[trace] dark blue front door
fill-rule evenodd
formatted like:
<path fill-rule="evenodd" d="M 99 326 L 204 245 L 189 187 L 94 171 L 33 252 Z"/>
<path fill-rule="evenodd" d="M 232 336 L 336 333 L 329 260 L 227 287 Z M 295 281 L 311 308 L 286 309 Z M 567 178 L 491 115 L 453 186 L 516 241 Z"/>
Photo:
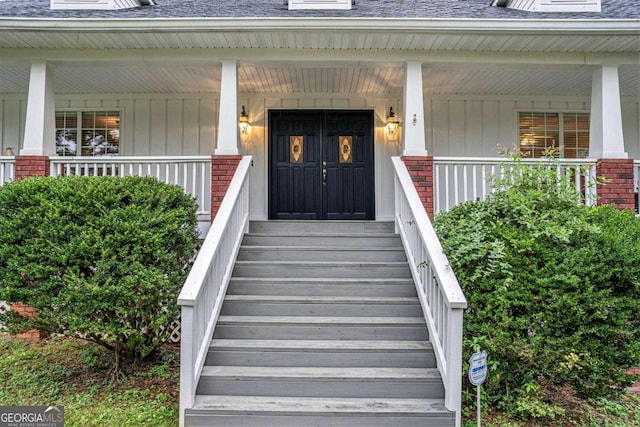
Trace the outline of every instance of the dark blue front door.
<path fill-rule="evenodd" d="M 308 110 L 304 111 L 276 110 L 269 113 L 270 138 L 269 143 L 269 218 L 274 219 L 352 219 L 363 220 L 375 218 L 373 115 L 372 111 L 326 111 Z"/>

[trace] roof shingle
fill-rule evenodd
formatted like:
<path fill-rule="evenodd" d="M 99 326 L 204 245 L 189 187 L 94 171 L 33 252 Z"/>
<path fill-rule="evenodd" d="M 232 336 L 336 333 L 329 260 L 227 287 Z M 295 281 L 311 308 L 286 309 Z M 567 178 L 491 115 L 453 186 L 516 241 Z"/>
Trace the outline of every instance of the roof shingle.
<path fill-rule="evenodd" d="M 52 18 L 75 19 L 89 18 L 128 19 L 153 18 L 223 18 L 268 17 L 280 18 L 313 17 L 327 18 L 336 17 L 366 18 L 487 19 L 640 19 L 640 10 L 637 0 L 602 0 L 602 13 L 535 13 L 500 7 L 492 7 L 489 0 L 357 0 L 352 10 L 313 10 L 289 11 L 282 0 L 156 0 L 157 5 L 121 10 L 49 10 L 49 0 L 0 0 L 0 17 L 13 17 L 43 19 Z"/>

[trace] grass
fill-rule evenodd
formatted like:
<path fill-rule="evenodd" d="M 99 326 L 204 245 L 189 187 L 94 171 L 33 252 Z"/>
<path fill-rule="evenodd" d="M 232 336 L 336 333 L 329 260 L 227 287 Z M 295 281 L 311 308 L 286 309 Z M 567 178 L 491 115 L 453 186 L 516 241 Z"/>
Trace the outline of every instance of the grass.
<path fill-rule="evenodd" d="M 640 395 L 628 394 L 617 400 L 603 399 L 591 401 L 579 400 L 574 397 L 569 398 L 571 402 L 565 416 L 558 417 L 554 420 L 531 420 L 525 421 L 508 418 L 504 413 L 491 410 L 489 414 L 483 413 L 482 420 L 482 427 L 549 427 L 553 426 L 572 427 L 640 427 Z M 463 417 L 463 427 L 473 427 L 477 426 L 475 410 L 475 408 L 466 408 L 466 417 Z M 566 406 L 567 402 L 559 402 Z"/>
<path fill-rule="evenodd" d="M 53 338 L 37 342 L 27 342 L 0 335 L 0 406 L 11 405 L 63 405 L 65 410 L 65 423 L 66 427 L 117 426 L 127 427 L 142 426 L 166 427 L 178 425 L 178 352 L 176 348 L 165 348 L 154 361 L 125 368 L 117 383 L 111 382 L 109 371 L 111 365 L 110 354 L 95 344 L 64 338 Z M 531 427 L 564 426 L 587 427 L 640 427 L 640 396 L 628 395 L 619 400 L 582 401 L 564 396 L 556 396 L 554 404 L 562 404 L 571 416 L 553 421 L 522 421 L 507 418 L 503 413 L 493 411 L 483 415 L 483 427 Z M 465 408 L 464 427 L 475 426 L 475 408 Z"/>
<path fill-rule="evenodd" d="M 63 405 L 65 412 L 65 426 L 102 426 L 106 425 L 123 426 L 178 426 L 178 351 L 172 348 L 164 350 L 156 360 L 125 368 L 116 384 L 109 379 L 110 355 L 98 346 L 78 340 L 54 338 L 38 342 L 28 342 L 0 335 L 0 406 L 11 405 Z"/>

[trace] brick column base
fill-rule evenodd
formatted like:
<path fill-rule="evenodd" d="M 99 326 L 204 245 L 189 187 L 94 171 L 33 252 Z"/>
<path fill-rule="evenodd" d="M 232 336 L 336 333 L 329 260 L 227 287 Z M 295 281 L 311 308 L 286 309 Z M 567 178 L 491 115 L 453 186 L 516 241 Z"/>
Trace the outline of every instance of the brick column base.
<path fill-rule="evenodd" d="M 19 155 L 15 157 L 15 179 L 18 180 L 36 176 L 50 176 L 50 161 L 48 156 L 23 155 Z M 37 316 L 37 311 L 33 308 L 22 303 L 10 303 L 10 309 L 24 316 L 30 317 Z M 17 335 L 18 338 L 34 340 L 45 338 L 48 334 L 34 329 Z"/>
<path fill-rule="evenodd" d="M 219 209 L 230 183 L 243 156 L 237 155 L 213 155 L 211 163 L 211 221 L 212 223 Z"/>
<path fill-rule="evenodd" d="M 596 175 L 606 179 L 606 183 L 597 185 L 598 205 L 614 204 L 617 209 L 635 209 L 634 183 L 633 159 L 599 159 L 596 165 Z"/>
<path fill-rule="evenodd" d="M 34 176 L 50 176 L 50 161 L 48 156 L 24 156 L 20 155 L 15 157 L 15 179 L 17 180 Z"/>
<path fill-rule="evenodd" d="M 36 309 L 34 308 L 19 302 L 10 304 L 10 310 L 14 311 L 25 317 L 32 317 L 37 316 L 38 313 Z M 49 335 L 46 332 L 33 329 L 26 332 L 15 335 L 15 337 L 23 339 L 32 340 L 36 340 L 45 338 Z"/>
<path fill-rule="evenodd" d="M 640 394 L 640 381 L 636 382 L 629 388 L 627 390 L 632 393 Z M 640 375 L 640 368 L 634 368 L 636 369 L 632 369 L 627 372 L 630 375 Z"/>
<path fill-rule="evenodd" d="M 434 177 L 433 156 L 402 156 L 401 159 L 405 164 L 411 177 L 415 187 L 426 211 L 429 216 L 433 218 L 434 210 L 434 190 L 433 185 Z"/>

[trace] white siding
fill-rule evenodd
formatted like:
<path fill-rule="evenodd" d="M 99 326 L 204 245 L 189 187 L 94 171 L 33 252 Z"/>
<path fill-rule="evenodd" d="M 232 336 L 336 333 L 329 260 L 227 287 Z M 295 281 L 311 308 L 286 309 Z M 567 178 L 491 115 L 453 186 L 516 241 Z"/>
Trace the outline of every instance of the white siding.
<path fill-rule="evenodd" d="M 24 135 L 24 123 L 26 111 L 26 98 L 10 97 L 0 98 L 0 155 L 2 155 L 7 148 L 11 147 L 16 155 L 18 154 Z"/>
<path fill-rule="evenodd" d="M 85 110 L 116 110 L 121 112 L 121 155 L 206 155 L 213 154 L 215 147 L 215 125 L 217 121 L 218 101 L 216 95 L 190 95 L 180 96 L 171 94 L 166 96 L 158 95 L 151 96 L 111 95 L 107 98 L 92 96 L 56 97 L 56 109 Z M 17 96 L 9 96 L 0 99 L 0 146 L 3 152 L 8 147 L 13 147 L 17 154 L 23 141 L 26 100 Z"/>
<path fill-rule="evenodd" d="M 218 108 L 217 95 L 127 95 L 57 97 L 56 108 L 75 109 L 113 109 L 121 111 L 121 149 L 123 155 L 212 155 L 215 148 Z M 559 111 L 589 111 L 590 103 L 588 98 L 558 98 L 490 97 L 456 95 L 425 98 L 426 148 L 431 156 L 461 156 L 496 157 L 496 146 L 511 147 L 517 142 L 517 112 L 524 110 Z M 401 155 L 401 136 L 395 141 L 389 141 L 383 129 L 389 106 L 393 106 L 401 122 L 400 133 L 407 120 L 401 108 L 402 97 L 389 98 L 319 94 L 306 96 L 242 94 L 238 105 L 246 105 L 252 127 L 249 140 L 241 146 L 242 152 L 254 155 L 254 166 L 251 171 L 251 218 L 266 218 L 268 206 L 267 198 L 268 172 L 268 113 L 270 109 L 370 109 L 374 111 L 375 129 L 375 154 L 376 218 L 380 220 L 392 219 L 393 199 L 391 155 Z M 18 95 L 7 95 L 0 99 L 0 150 L 12 147 L 17 154 L 23 140 L 26 100 Z M 626 150 L 631 158 L 640 159 L 640 103 L 636 99 L 624 98 L 622 111 Z"/>
<path fill-rule="evenodd" d="M 399 110 L 403 100 L 395 98 L 376 98 L 353 95 L 347 98 L 322 94 L 298 97 L 292 97 L 288 95 L 252 95 L 241 95 L 238 105 L 245 105 L 251 124 L 251 132 L 249 140 L 241 146 L 243 154 L 251 154 L 255 163 L 251 171 L 251 218 L 256 219 L 265 219 L 268 215 L 268 118 L 269 110 L 278 109 L 353 109 L 374 111 L 374 141 L 376 215 L 377 220 L 393 220 L 393 172 L 390 156 L 401 155 L 401 140 L 389 141 L 384 130 L 387 112 L 390 105 Z"/>

